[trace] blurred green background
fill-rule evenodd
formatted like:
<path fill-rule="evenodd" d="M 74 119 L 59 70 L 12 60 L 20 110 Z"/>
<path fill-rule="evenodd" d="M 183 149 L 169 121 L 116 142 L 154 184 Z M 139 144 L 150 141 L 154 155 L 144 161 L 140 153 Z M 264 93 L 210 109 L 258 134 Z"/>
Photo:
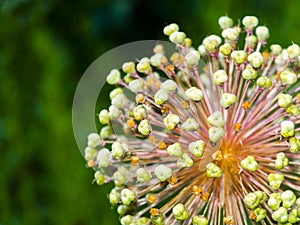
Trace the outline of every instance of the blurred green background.
<path fill-rule="evenodd" d="M 158 39 L 167 40 L 161 32 L 165 24 L 176 21 L 194 42 L 196 47 L 207 34 L 220 32 L 217 22 L 218 17 L 226 14 L 232 17 L 235 21 L 247 14 L 258 15 L 262 24 L 269 26 L 271 33 L 270 42 L 276 42 L 286 46 L 294 41 L 299 43 L 300 32 L 299 25 L 299 17 L 300 1 L 295 0 L 283 1 L 252 0 L 242 1 L 235 0 L 211 1 L 196 0 L 175 2 L 158 0 L 147 1 L 129 0 L 76 0 L 35 0 L 0 0 L 0 152 L 0 225 L 110 225 L 117 224 L 118 217 L 107 201 L 106 195 L 111 187 L 107 185 L 100 188 L 92 183 L 93 171 L 85 168 L 85 162 L 76 145 L 73 137 L 71 119 L 72 99 L 79 79 L 91 63 L 102 54 L 111 49 L 127 42 L 149 39 Z"/>

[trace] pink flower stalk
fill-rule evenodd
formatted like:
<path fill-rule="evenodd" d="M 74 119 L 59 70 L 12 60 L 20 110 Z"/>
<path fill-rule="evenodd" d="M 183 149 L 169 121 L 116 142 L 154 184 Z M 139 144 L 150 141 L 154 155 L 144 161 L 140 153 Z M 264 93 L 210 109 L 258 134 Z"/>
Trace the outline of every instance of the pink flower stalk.
<path fill-rule="evenodd" d="M 234 224 L 300 224 L 300 160 L 299 119 L 300 87 L 298 81 L 300 62 L 300 47 L 295 43 L 284 49 L 278 44 L 270 45 L 270 52 L 265 46 L 270 33 L 266 26 L 258 26 L 258 19 L 253 16 L 247 16 L 242 19 L 243 28 L 239 25 L 234 26 L 231 18 L 223 16 L 219 20 L 219 24 L 222 29 L 222 37 L 213 34 L 206 37 L 196 51 L 192 46 L 191 39 L 181 32 L 177 24 L 170 24 L 164 28 L 164 33 L 177 46 L 170 59 L 166 56 L 162 45 L 155 46 L 153 57 L 141 59 L 137 62 L 127 62 L 123 64 L 122 71 L 114 69 L 106 78 L 109 84 L 118 86 L 110 93 L 111 107 L 100 112 L 99 119 L 104 126 L 99 134 L 93 133 L 89 135 L 85 156 L 88 166 L 95 169 L 95 181 L 100 185 L 109 182 L 114 182 L 115 186 L 108 196 L 110 203 L 116 207 L 123 225 L 137 225 L 152 224 L 156 225 L 185 224 L 201 225 Z M 239 41 L 244 35 L 246 39 L 242 48 Z"/>

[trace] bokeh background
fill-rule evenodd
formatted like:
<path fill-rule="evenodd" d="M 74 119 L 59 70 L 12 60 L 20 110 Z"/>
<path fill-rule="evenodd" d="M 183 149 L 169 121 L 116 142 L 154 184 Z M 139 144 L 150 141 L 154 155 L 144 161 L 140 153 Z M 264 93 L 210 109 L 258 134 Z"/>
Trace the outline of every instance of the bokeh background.
<path fill-rule="evenodd" d="M 269 26 L 271 33 L 270 43 L 278 42 L 287 47 L 292 41 L 298 43 L 300 38 L 299 17 L 300 1 L 294 0 L 285 1 L 249 0 L 245 1 L 231 0 L 210 0 L 170 1 L 154 0 L 148 1 L 126 0 L 0 0 L 0 160 L 0 225 L 111 225 L 118 224 L 118 216 L 107 202 L 106 195 L 111 186 L 107 185 L 100 187 L 92 183 L 93 171 L 86 169 L 84 160 L 77 148 L 72 131 L 71 117 L 72 99 L 78 82 L 84 72 L 95 59 L 110 49 L 129 42 L 148 39 L 168 40 L 162 35 L 162 28 L 169 22 L 177 22 L 197 46 L 207 34 L 220 32 L 217 22 L 218 17 L 227 14 L 235 20 L 249 14 L 259 16 L 261 24 Z"/>

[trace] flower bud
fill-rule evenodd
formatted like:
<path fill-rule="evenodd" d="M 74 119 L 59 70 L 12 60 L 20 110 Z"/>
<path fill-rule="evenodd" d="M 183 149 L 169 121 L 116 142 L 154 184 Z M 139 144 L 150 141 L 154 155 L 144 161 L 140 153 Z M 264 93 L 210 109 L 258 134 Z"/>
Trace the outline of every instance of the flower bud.
<path fill-rule="evenodd" d="M 121 193 L 121 198 L 122 204 L 126 205 L 130 205 L 133 200 L 135 199 L 135 195 L 134 192 L 126 188 L 122 190 Z"/>
<path fill-rule="evenodd" d="M 271 193 L 270 197 L 267 203 L 268 203 L 268 206 L 273 210 L 277 210 L 279 208 L 282 201 L 281 198 L 281 194 L 279 193 Z"/>
<path fill-rule="evenodd" d="M 109 166 L 111 160 L 110 159 L 111 155 L 110 151 L 106 148 L 104 148 L 100 150 L 97 155 L 97 159 L 98 167 L 100 168 L 104 168 Z"/>
<path fill-rule="evenodd" d="M 129 215 L 125 215 L 127 216 L 122 217 L 120 220 L 121 225 L 130 225 L 134 224 L 134 220 L 135 220 L 133 216 Z"/>
<path fill-rule="evenodd" d="M 276 56 L 280 54 L 282 50 L 282 47 L 278 44 L 274 44 L 270 46 L 271 52 L 272 54 Z"/>
<path fill-rule="evenodd" d="M 152 66 L 157 67 L 161 66 L 162 62 L 163 55 L 162 53 L 158 53 L 156 54 L 152 56 L 151 55 L 150 62 Z"/>
<path fill-rule="evenodd" d="M 286 138 L 286 137 L 290 137 L 294 136 L 295 130 L 295 126 L 293 122 L 291 121 L 282 121 L 281 124 L 281 135 Z"/>
<path fill-rule="evenodd" d="M 136 67 L 138 72 L 144 73 L 147 74 L 151 72 L 151 69 L 150 62 L 149 58 L 145 57 L 141 59 L 138 63 Z"/>
<path fill-rule="evenodd" d="M 259 87 L 262 88 L 267 88 L 271 87 L 272 83 L 272 81 L 266 76 L 262 76 L 258 78 L 256 82 Z"/>
<path fill-rule="evenodd" d="M 222 37 L 227 40 L 232 41 L 238 40 L 237 39 L 239 35 L 239 33 L 236 29 L 232 28 L 226 28 L 228 29 L 224 29 L 222 32 Z"/>
<path fill-rule="evenodd" d="M 136 172 L 137 176 L 137 181 L 141 183 L 146 182 L 147 182 L 151 179 L 151 175 L 148 171 L 143 168 L 139 168 Z"/>
<path fill-rule="evenodd" d="M 287 209 L 291 207 L 296 203 L 296 199 L 297 199 L 295 194 L 290 190 L 287 190 L 282 193 L 281 194 L 281 198 L 283 203 L 283 207 L 287 208 Z"/>
<path fill-rule="evenodd" d="M 282 94 L 282 93 L 278 95 L 278 105 L 282 108 L 286 108 L 291 104 L 293 100 L 291 95 L 289 94 Z"/>
<path fill-rule="evenodd" d="M 299 56 L 300 54 L 300 49 L 299 45 L 295 44 L 290 45 L 287 49 L 287 51 L 289 58 L 293 59 Z"/>
<path fill-rule="evenodd" d="M 282 207 L 280 207 L 280 208 L 273 212 L 272 217 L 272 219 L 279 223 L 286 223 L 288 220 L 288 212 L 286 208 Z"/>
<path fill-rule="evenodd" d="M 188 131 L 195 131 L 199 129 L 199 124 L 195 119 L 190 117 L 191 118 L 189 118 L 183 123 L 181 127 L 183 129 L 181 130 Z"/>
<path fill-rule="evenodd" d="M 115 105 L 111 105 L 109 108 L 109 118 L 111 119 L 115 119 L 119 118 L 121 112 L 120 111 Z"/>
<path fill-rule="evenodd" d="M 197 158 L 198 158 L 202 157 L 204 150 L 205 146 L 205 142 L 201 140 L 196 140 L 198 141 L 192 142 L 190 143 L 188 147 L 188 150 Z"/>
<path fill-rule="evenodd" d="M 247 156 L 246 158 L 242 160 L 240 164 L 242 168 L 253 172 L 257 170 L 258 168 L 258 164 L 254 157 L 252 156 Z"/>
<path fill-rule="evenodd" d="M 264 59 L 261 53 L 259 52 L 254 52 L 252 53 L 248 56 L 248 60 L 251 65 L 255 68 L 257 68 L 261 66 L 264 62 Z"/>
<path fill-rule="evenodd" d="M 162 164 L 156 167 L 154 172 L 156 176 L 159 180 L 163 182 L 165 181 L 172 176 L 172 170 L 164 165 Z"/>
<path fill-rule="evenodd" d="M 209 221 L 204 215 L 195 215 L 197 216 L 193 216 L 192 219 L 192 225 L 208 225 Z"/>
<path fill-rule="evenodd" d="M 118 83 L 121 79 L 121 75 L 119 70 L 115 69 L 113 69 L 108 75 L 106 79 L 108 84 L 113 85 Z"/>
<path fill-rule="evenodd" d="M 199 45 L 198 48 L 198 50 L 201 56 L 203 57 L 207 55 L 207 53 L 206 49 L 204 45 Z"/>
<path fill-rule="evenodd" d="M 173 212 L 173 216 L 174 216 L 176 220 L 181 220 L 179 221 L 185 220 L 189 217 L 189 213 L 183 204 L 179 203 L 176 205 L 175 205 L 172 211 Z"/>
<path fill-rule="evenodd" d="M 257 77 L 257 73 L 253 67 L 251 65 L 247 64 L 246 68 L 243 70 L 242 75 L 245 80 L 252 80 L 256 78 Z"/>
<path fill-rule="evenodd" d="M 84 151 L 84 157 L 86 161 L 92 160 L 95 159 L 98 153 L 98 151 L 94 148 L 90 147 L 86 147 Z"/>
<path fill-rule="evenodd" d="M 259 41 L 266 41 L 269 37 L 269 29 L 267 27 L 263 26 L 258 26 L 256 29 L 256 35 Z"/>
<path fill-rule="evenodd" d="M 218 127 L 223 127 L 225 123 L 225 120 L 224 120 L 222 112 L 218 111 L 216 111 L 211 115 L 209 116 L 207 120 L 210 125 Z"/>
<path fill-rule="evenodd" d="M 218 21 L 218 23 L 222 29 L 224 29 L 231 28 L 233 25 L 233 21 L 230 17 L 226 16 L 221 16 Z"/>
<path fill-rule="evenodd" d="M 150 225 L 150 220 L 146 217 L 142 217 L 136 220 L 136 225 Z"/>
<path fill-rule="evenodd" d="M 141 92 L 143 89 L 144 83 L 143 79 L 137 79 L 130 81 L 128 86 L 131 91 L 135 93 L 137 92 Z"/>
<path fill-rule="evenodd" d="M 187 168 L 193 166 L 194 162 L 192 158 L 186 153 L 183 153 L 179 159 L 177 161 L 177 168 L 181 169 L 183 168 Z"/>
<path fill-rule="evenodd" d="M 172 42 L 176 44 L 181 44 L 184 40 L 186 38 L 186 34 L 184 32 L 180 32 L 176 31 L 172 33 L 169 38 L 171 42 Z"/>
<path fill-rule="evenodd" d="M 286 108 L 286 113 L 290 115 L 292 115 L 296 117 L 300 114 L 300 112 L 299 107 L 293 104 L 289 106 Z"/>
<path fill-rule="evenodd" d="M 232 49 L 232 45 L 230 43 L 226 43 L 222 45 L 221 45 L 219 49 L 220 53 L 224 55 L 225 56 L 229 56 L 231 53 Z"/>
<path fill-rule="evenodd" d="M 122 145 L 118 142 L 114 142 L 112 145 L 112 153 L 111 153 L 113 158 L 121 158 L 124 154 L 124 149 Z"/>
<path fill-rule="evenodd" d="M 297 82 L 297 75 L 293 72 L 288 70 L 284 70 L 280 75 L 280 79 L 281 79 L 283 85 L 289 85 L 293 84 Z"/>
<path fill-rule="evenodd" d="M 143 135 L 149 135 L 150 131 L 151 131 L 151 127 L 149 121 L 145 119 L 143 120 L 142 120 L 138 126 L 138 131 Z"/>
<path fill-rule="evenodd" d="M 249 47 L 253 49 L 256 45 L 257 43 L 257 37 L 255 35 L 251 35 L 247 37 L 246 38 L 246 42 Z"/>
<path fill-rule="evenodd" d="M 224 107 L 225 108 L 227 108 L 236 102 L 236 96 L 234 94 L 228 93 L 224 93 L 221 95 L 220 104 L 220 105 Z"/>
<path fill-rule="evenodd" d="M 135 63 L 133 62 L 126 62 L 122 65 L 122 69 L 124 73 L 126 73 L 131 74 L 135 72 Z"/>
<path fill-rule="evenodd" d="M 272 174 L 269 174 L 267 178 L 272 189 L 275 190 L 279 189 L 279 188 L 281 185 L 284 179 L 284 175 L 282 174 L 276 174 L 270 173 Z"/>
<path fill-rule="evenodd" d="M 117 209 L 117 213 L 122 216 L 123 216 L 129 213 L 132 209 L 130 206 L 125 205 L 121 204 L 123 205 L 119 205 Z M 134 223 L 130 223 L 130 225 L 135 225 Z"/>
<path fill-rule="evenodd" d="M 265 218 L 267 214 L 267 211 L 266 210 L 259 207 L 257 208 L 253 211 L 256 217 L 255 221 L 258 222 Z"/>
<path fill-rule="evenodd" d="M 202 43 L 202 44 L 205 48 L 207 51 L 208 52 L 214 52 L 218 47 L 221 43 L 222 41 L 220 37 L 216 35 L 211 35 L 205 38 L 204 39 Z M 201 55 L 202 55 L 201 51 L 198 49 Z"/>
<path fill-rule="evenodd" d="M 159 105 L 163 104 L 164 102 L 168 100 L 169 95 L 167 91 L 163 89 L 159 89 L 161 90 L 158 90 L 154 96 L 155 103 Z"/>
<path fill-rule="evenodd" d="M 166 116 L 163 120 L 164 124 L 168 130 L 172 130 L 175 129 L 176 125 L 177 126 L 180 121 L 180 119 L 178 115 L 174 114 L 168 114 L 167 117 Z"/>
<path fill-rule="evenodd" d="M 243 50 L 236 50 L 232 52 L 231 55 L 231 56 L 237 64 L 241 64 L 245 62 L 243 61 L 245 61 L 247 57 L 247 53 Z"/>
<path fill-rule="evenodd" d="M 185 92 L 186 97 L 191 100 L 196 101 L 200 101 L 202 99 L 203 95 L 202 91 L 199 89 L 195 87 L 190 87 L 192 88 L 187 89 Z"/>
<path fill-rule="evenodd" d="M 104 109 L 105 110 L 101 110 L 99 114 L 99 119 L 100 123 L 104 125 L 108 124 L 110 120 L 109 119 L 109 114 L 108 110 Z"/>
<path fill-rule="evenodd" d="M 284 168 L 284 167 L 288 166 L 289 162 L 288 157 L 287 159 L 285 153 L 281 152 L 277 154 L 275 164 L 275 168 L 279 170 Z"/>
<path fill-rule="evenodd" d="M 290 146 L 289 151 L 292 153 L 297 153 L 299 151 L 300 147 L 300 142 L 297 138 L 293 137 L 289 138 L 289 148 Z"/>
<path fill-rule="evenodd" d="M 179 143 L 175 143 L 173 144 L 168 146 L 167 151 L 170 156 L 180 157 L 182 154 L 183 153 L 181 144 Z"/>
<path fill-rule="evenodd" d="M 214 84 L 218 85 L 222 85 L 223 84 L 228 80 L 228 76 L 225 70 L 219 70 L 214 73 L 213 74 L 213 80 Z"/>
<path fill-rule="evenodd" d="M 88 136 L 88 146 L 92 148 L 96 147 L 97 146 L 101 145 L 101 140 L 99 134 L 95 133 L 90 133 Z"/>
<path fill-rule="evenodd" d="M 245 29 L 247 29 L 251 30 L 257 26 L 259 21 L 258 21 L 257 17 L 253 16 L 245 16 L 242 21 L 243 26 L 244 24 Z"/>
<path fill-rule="evenodd" d="M 114 189 L 112 189 L 112 190 L 109 194 L 108 196 L 110 204 L 114 206 L 115 206 L 119 203 L 120 199 L 120 193 Z"/>
<path fill-rule="evenodd" d="M 98 185 L 103 185 L 104 184 L 106 179 L 105 180 L 105 176 L 99 171 L 96 171 L 94 175 L 95 180 Z"/>
<path fill-rule="evenodd" d="M 117 171 L 113 174 L 113 178 L 114 180 L 115 186 L 120 187 L 125 184 L 127 180 L 128 172 L 124 167 L 119 167 Z"/>
<path fill-rule="evenodd" d="M 206 175 L 210 178 L 218 178 L 222 176 L 222 172 L 221 168 L 216 165 L 217 164 L 212 163 L 208 163 L 206 167 L 207 171 L 206 169 Z"/>
<path fill-rule="evenodd" d="M 212 127 L 210 128 L 209 129 L 209 140 L 214 143 L 218 142 L 224 135 L 225 133 L 224 129 L 220 127 Z"/>
<path fill-rule="evenodd" d="M 104 126 L 101 130 L 100 133 L 100 137 L 103 139 L 107 139 L 112 135 L 113 131 L 111 126 L 107 125 L 108 126 Z"/>
<path fill-rule="evenodd" d="M 161 82 L 160 89 L 165 91 L 169 93 L 175 91 L 177 89 L 177 85 L 176 82 L 175 82 L 172 80 L 169 79 L 167 80 L 162 83 Z"/>
<path fill-rule="evenodd" d="M 122 93 L 118 95 L 111 100 L 111 104 L 115 106 L 120 109 L 121 109 L 128 105 L 129 103 L 129 102 L 126 96 Z"/>
<path fill-rule="evenodd" d="M 111 101 L 113 99 L 120 94 L 124 93 L 123 92 L 123 89 L 119 87 L 118 87 L 114 89 L 110 92 L 109 96 L 110 98 Z"/>
<path fill-rule="evenodd" d="M 179 26 L 177 24 L 173 23 L 171 24 L 170 24 L 165 27 L 164 26 L 163 33 L 167 36 L 169 36 L 173 33 L 179 31 Z"/>
<path fill-rule="evenodd" d="M 140 105 L 136 106 L 133 110 L 133 115 L 135 119 L 140 121 L 141 120 L 145 119 L 147 116 L 147 111 L 145 107 L 143 106 L 145 105 Z"/>
<path fill-rule="evenodd" d="M 187 55 L 186 53 L 185 59 L 185 62 L 189 65 L 194 65 L 198 64 L 198 63 L 200 59 L 200 53 L 198 51 L 194 50 L 190 51 Z"/>

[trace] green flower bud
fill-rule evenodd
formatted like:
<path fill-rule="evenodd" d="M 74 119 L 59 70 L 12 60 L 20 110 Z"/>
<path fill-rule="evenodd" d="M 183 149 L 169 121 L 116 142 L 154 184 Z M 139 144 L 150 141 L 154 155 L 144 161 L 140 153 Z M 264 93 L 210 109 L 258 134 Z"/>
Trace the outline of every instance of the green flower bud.
<path fill-rule="evenodd" d="M 125 184 L 127 180 L 128 172 L 124 167 L 119 167 L 117 171 L 115 173 L 114 171 L 113 177 L 115 185 L 115 186 L 120 187 Z"/>
<path fill-rule="evenodd" d="M 118 142 L 115 142 L 113 143 L 111 149 L 112 147 L 112 157 L 117 158 L 121 158 L 124 154 L 124 149 L 122 145 Z"/>
<path fill-rule="evenodd" d="M 185 58 L 185 62 L 189 65 L 194 65 L 198 64 L 198 63 L 200 59 L 200 54 L 199 52 L 195 50 L 191 50 L 188 54 L 186 54 Z"/>
<path fill-rule="evenodd" d="M 272 83 L 272 81 L 266 76 L 262 76 L 258 78 L 256 84 L 257 82 L 257 85 L 261 88 L 267 88 L 271 87 Z"/>
<path fill-rule="evenodd" d="M 147 74 L 151 72 L 151 67 L 149 58 L 145 57 L 141 59 L 138 63 L 136 67 L 138 72 L 144 73 Z"/>
<path fill-rule="evenodd" d="M 205 142 L 201 140 L 196 140 L 198 141 L 192 142 L 190 143 L 188 147 L 188 150 L 197 158 L 198 158 L 202 157 L 204 150 L 205 146 Z"/>
<path fill-rule="evenodd" d="M 259 198 L 255 192 L 252 192 L 248 194 L 244 197 L 244 201 L 248 208 L 253 210 L 254 209 L 259 205 Z"/>
<path fill-rule="evenodd" d="M 126 205 L 130 205 L 135 198 L 135 196 L 134 192 L 126 188 L 122 190 L 121 193 L 121 198 L 122 204 Z"/>
<path fill-rule="evenodd" d="M 270 196 L 269 200 L 268 201 L 268 205 L 272 210 L 276 210 L 279 209 L 280 205 L 282 201 L 281 198 L 281 194 L 279 193 L 272 193 Z"/>
<path fill-rule="evenodd" d="M 282 93 L 278 95 L 278 105 L 282 108 L 286 108 L 292 103 L 293 99 L 291 95 L 289 94 L 282 94 Z"/>
<path fill-rule="evenodd" d="M 126 74 L 123 78 L 124 82 L 127 84 L 128 84 L 132 81 L 136 79 L 132 76 L 132 75 L 128 73 L 129 74 Z"/>
<path fill-rule="evenodd" d="M 296 117 L 300 114 L 300 112 L 299 107 L 293 104 L 289 106 L 286 108 L 286 113 L 290 115 L 292 115 Z"/>
<path fill-rule="evenodd" d="M 183 204 L 179 203 L 175 206 L 174 207 L 172 211 L 173 212 L 173 216 L 174 216 L 176 220 L 185 220 L 189 217 L 189 213 Z"/>
<path fill-rule="evenodd" d="M 166 36 L 169 36 L 173 33 L 179 31 L 179 26 L 177 24 L 173 23 L 171 24 L 167 25 L 169 26 L 164 27 L 163 32 Z"/>
<path fill-rule="evenodd" d="M 245 80 L 252 80 L 256 78 L 257 77 L 257 73 L 253 67 L 251 65 L 247 64 L 246 68 L 243 70 L 242 75 Z"/>
<path fill-rule="evenodd" d="M 300 147 L 300 142 L 297 138 L 293 137 L 289 138 L 289 147 L 290 147 L 289 149 L 291 153 L 297 153 L 299 151 Z"/>
<path fill-rule="evenodd" d="M 289 215 L 288 222 L 292 224 L 296 223 L 300 221 L 300 218 L 298 218 L 297 211 L 297 210 L 298 209 L 294 208 L 290 211 Z"/>
<path fill-rule="evenodd" d="M 248 60 L 251 65 L 255 68 L 257 68 L 261 66 L 264 62 L 264 59 L 261 53 L 259 52 L 254 52 L 252 53 L 248 56 Z"/>
<path fill-rule="evenodd" d="M 169 37 L 170 41 L 176 44 L 181 44 L 184 40 L 186 38 L 186 34 L 184 32 L 180 32 L 176 31 L 172 33 Z"/>
<path fill-rule="evenodd" d="M 163 104 L 164 102 L 168 100 L 169 94 L 168 92 L 162 89 L 161 89 L 159 90 L 158 90 L 154 96 L 155 103 L 159 105 Z"/>
<path fill-rule="evenodd" d="M 147 116 L 147 111 L 145 107 L 143 106 L 145 105 L 140 105 L 136 106 L 133 110 L 133 115 L 135 119 L 136 120 L 140 120 L 138 121 L 145 119 Z"/>
<path fill-rule="evenodd" d="M 172 80 L 169 79 L 167 80 L 162 83 L 161 82 L 160 89 L 166 91 L 168 93 L 175 91 L 177 89 L 177 85 L 176 82 L 175 82 Z"/>
<path fill-rule="evenodd" d="M 222 171 L 220 167 L 219 167 L 215 164 L 211 162 L 212 163 L 208 163 L 206 167 L 207 171 L 206 169 L 206 175 L 210 178 L 218 178 L 222 176 Z"/>
<path fill-rule="evenodd" d="M 286 138 L 286 137 L 290 137 L 294 136 L 295 132 L 295 126 L 293 122 L 291 121 L 282 121 L 281 124 L 281 135 Z"/>
<path fill-rule="evenodd" d="M 115 119 L 119 118 L 119 117 L 121 113 L 119 109 L 114 105 L 111 105 L 109 108 L 109 118 L 111 119 Z"/>
<path fill-rule="evenodd" d="M 282 47 L 278 44 L 274 44 L 270 46 L 271 52 L 272 54 L 276 56 L 280 54 L 282 50 Z"/>
<path fill-rule="evenodd" d="M 97 159 L 98 167 L 100 168 L 104 168 L 109 166 L 110 162 L 111 155 L 110 151 L 106 148 L 104 148 L 100 150 L 97 155 Z"/>
<path fill-rule="evenodd" d="M 117 108 L 122 109 L 126 106 L 128 106 L 129 102 L 129 101 L 126 96 L 122 93 L 118 95 L 111 100 L 111 104 L 116 106 Z"/>
<path fill-rule="evenodd" d="M 195 215 L 197 216 L 193 216 L 192 219 L 192 225 L 208 225 L 209 221 L 204 215 Z"/>
<path fill-rule="evenodd" d="M 203 95 L 202 91 L 199 89 L 195 87 L 190 87 L 192 88 L 187 89 L 185 92 L 186 97 L 191 100 L 196 101 L 200 101 L 202 99 Z"/>
<path fill-rule="evenodd" d="M 139 168 L 136 172 L 137 176 L 137 181 L 141 183 L 146 182 L 147 182 L 151 179 L 151 175 L 148 171 L 143 168 Z"/>
<path fill-rule="evenodd" d="M 162 53 L 158 53 L 156 54 L 152 56 L 151 56 L 150 60 L 150 64 L 155 67 L 157 67 L 161 66 L 162 62 L 163 55 Z"/>
<path fill-rule="evenodd" d="M 99 152 L 95 149 L 90 147 L 86 147 L 84 151 L 84 157 L 86 161 L 87 159 L 87 161 L 95 159 L 98 153 Z"/>
<path fill-rule="evenodd" d="M 247 53 L 245 51 L 241 50 L 236 50 L 232 52 L 231 55 L 231 56 L 237 64 L 241 64 L 244 63 L 247 57 Z"/>
<path fill-rule="evenodd" d="M 112 190 L 108 196 L 109 200 L 111 205 L 116 206 L 119 202 L 121 198 L 120 197 L 120 193 L 119 193 L 113 189 Z"/>
<path fill-rule="evenodd" d="M 167 117 L 166 116 L 163 120 L 164 124 L 168 130 L 172 130 L 175 129 L 176 125 L 177 126 L 180 121 L 180 119 L 178 115 L 174 114 L 168 114 Z"/>
<path fill-rule="evenodd" d="M 192 39 L 190 38 L 185 38 L 183 44 L 185 47 L 188 47 L 192 46 Z"/>
<path fill-rule="evenodd" d="M 218 47 L 221 43 L 222 41 L 220 37 L 216 35 L 211 35 L 205 38 L 204 39 L 202 43 L 205 48 L 207 52 L 214 52 Z M 198 49 L 201 55 L 202 55 L 201 51 Z"/>
<path fill-rule="evenodd" d="M 195 119 L 190 117 L 191 118 L 189 118 L 183 123 L 181 127 L 183 129 L 181 130 L 188 131 L 195 131 L 199 129 L 199 124 Z"/>
<path fill-rule="evenodd" d="M 120 220 L 121 225 L 132 225 L 133 224 L 135 219 L 134 218 L 134 217 L 130 215 L 125 215 L 127 216 L 122 217 Z"/>
<path fill-rule="evenodd" d="M 224 29 L 222 32 L 222 37 L 227 40 L 232 41 L 238 40 L 237 39 L 239 35 L 239 33 L 236 29 L 232 28 L 226 28 L 228 29 Z"/>
<path fill-rule="evenodd" d="M 156 167 L 154 172 L 156 176 L 159 180 L 163 182 L 165 181 L 172 176 L 172 170 L 164 165 L 162 164 Z"/>
<path fill-rule="evenodd" d="M 247 29 L 251 30 L 257 26 L 259 21 L 258 22 L 258 18 L 254 16 L 245 16 L 242 21 L 243 26 L 244 24 L 245 29 Z"/>
<path fill-rule="evenodd" d="M 226 16 L 221 16 L 218 21 L 218 23 L 222 29 L 226 29 L 232 27 L 233 25 L 233 21 L 230 17 Z"/>
<path fill-rule="evenodd" d="M 95 180 L 98 185 L 103 185 L 104 184 L 106 179 L 105 180 L 105 176 L 99 171 L 96 171 L 94 175 Z"/>
<path fill-rule="evenodd" d="M 288 70 L 284 70 L 280 75 L 280 78 L 283 85 L 289 85 L 293 84 L 297 82 L 297 75 L 295 73 Z"/>
<path fill-rule="evenodd" d="M 211 115 L 209 116 L 207 120 L 210 125 L 218 127 L 223 127 L 225 123 L 225 121 L 223 117 L 223 115 L 220 111 L 216 111 Z"/>
<path fill-rule="evenodd" d="M 236 96 L 234 94 L 228 93 L 222 93 L 220 101 L 220 105 L 224 107 L 225 108 L 227 108 L 236 102 Z"/>
<path fill-rule="evenodd" d="M 124 205 L 119 205 L 117 209 L 117 213 L 122 216 L 123 216 L 129 213 L 132 208 L 130 206 Z M 131 223 L 130 225 L 135 225 Z"/>
<path fill-rule="evenodd" d="M 218 85 L 222 85 L 223 84 L 228 80 L 228 76 L 225 70 L 219 70 L 214 73 L 213 74 L 213 80 L 214 84 Z"/>
<path fill-rule="evenodd" d="M 115 69 L 111 70 L 106 79 L 108 84 L 113 85 L 118 83 L 121 79 L 121 75 L 119 70 Z"/>
<path fill-rule="evenodd" d="M 150 223 L 150 219 L 149 219 L 145 217 L 142 217 L 136 220 L 136 225 L 149 225 Z"/>
<path fill-rule="evenodd" d="M 183 153 L 179 159 L 177 161 L 177 168 L 181 169 L 182 168 L 187 168 L 193 166 L 194 162 L 192 158 L 186 153 Z"/>
<path fill-rule="evenodd" d="M 287 166 L 288 166 L 289 162 L 288 158 L 286 158 L 285 153 L 281 152 L 277 154 L 275 164 L 275 168 L 280 170 L 281 169 L 282 169 Z"/>
<path fill-rule="evenodd" d="M 182 154 L 183 153 L 181 144 L 179 143 L 175 143 L 173 144 L 168 146 L 167 151 L 170 156 L 173 156 L 180 157 Z"/>
<path fill-rule="evenodd" d="M 122 69 L 124 73 L 126 73 L 131 74 L 135 72 L 135 63 L 133 62 L 126 62 L 122 65 Z"/>
<path fill-rule="evenodd" d="M 246 36 L 246 41 L 247 45 L 251 48 L 254 48 L 256 46 L 257 42 L 257 37 L 255 35 L 251 35 L 247 37 Z"/>
<path fill-rule="evenodd" d="M 90 133 L 88 136 L 88 146 L 92 148 L 96 147 L 97 146 L 101 145 L 101 140 L 99 134 L 95 133 Z"/>
<path fill-rule="evenodd" d="M 141 92 L 143 89 L 144 85 L 144 81 L 141 79 L 136 79 L 131 81 L 130 81 L 128 86 L 131 91 L 135 93 L 137 92 Z"/>
<path fill-rule="evenodd" d="M 283 207 L 287 208 L 287 209 L 291 207 L 296 203 L 296 199 L 297 199 L 295 194 L 290 190 L 286 190 L 288 191 L 283 191 L 285 192 L 281 193 L 281 197 L 283 204 L 282 203 Z"/>
<path fill-rule="evenodd" d="M 253 211 L 256 216 L 256 217 L 255 221 L 258 222 L 265 218 L 267 214 L 267 211 L 266 210 L 259 207 L 257 208 Z"/>
<path fill-rule="evenodd" d="M 100 123 L 104 125 L 108 124 L 110 120 L 109 119 L 109 114 L 108 110 L 104 109 L 105 110 L 101 110 L 99 114 L 99 119 Z"/>
<path fill-rule="evenodd" d="M 151 128 L 150 124 L 148 120 L 144 119 L 145 120 L 142 120 L 138 126 L 138 130 L 141 134 L 145 135 L 149 135 L 150 131 L 151 133 Z"/>
<path fill-rule="evenodd" d="M 226 43 L 222 45 L 219 47 L 219 52 L 225 56 L 229 56 L 231 53 L 232 49 L 232 45 L 230 43 Z"/>
<path fill-rule="evenodd" d="M 282 174 L 276 174 L 270 173 L 272 174 L 269 174 L 267 178 L 271 187 L 273 190 L 277 190 L 281 185 L 284 179 L 284 175 Z"/>
<path fill-rule="evenodd" d="M 199 45 L 198 48 L 198 50 L 201 56 L 203 57 L 207 55 L 207 53 L 206 49 L 204 45 Z"/>
<path fill-rule="evenodd" d="M 218 142 L 224 135 L 225 133 L 224 129 L 221 127 L 212 127 L 210 128 L 209 129 L 209 140 L 214 143 Z"/>
<path fill-rule="evenodd" d="M 124 93 L 123 92 L 123 89 L 119 87 L 118 87 L 114 89 L 110 92 L 109 96 L 110 98 L 111 101 L 113 99 L 120 94 Z"/>
<path fill-rule="evenodd" d="M 156 216 L 152 215 L 151 215 L 150 219 L 152 224 L 155 225 L 165 225 L 164 220 L 164 219 L 163 215 L 154 215 Z"/>
<path fill-rule="evenodd" d="M 108 125 L 109 126 L 105 126 L 101 129 L 100 133 L 100 137 L 103 139 L 109 139 L 113 132 L 112 127 Z"/>
<path fill-rule="evenodd" d="M 295 44 L 290 45 L 287 49 L 287 51 L 289 58 L 293 59 L 299 56 L 300 54 L 300 49 L 299 45 Z"/>
<path fill-rule="evenodd" d="M 282 207 L 280 207 L 280 208 L 273 212 L 272 217 L 272 219 L 278 222 L 282 223 L 286 223 L 288 220 L 288 212 L 286 208 Z"/>
<path fill-rule="evenodd" d="M 242 160 L 240 164 L 243 169 L 248 170 L 253 172 L 257 170 L 258 168 L 258 164 L 257 162 L 253 156 L 247 156 L 246 158 Z"/>
<path fill-rule="evenodd" d="M 259 41 L 266 41 L 269 37 L 269 29 L 267 27 L 263 26 L 258 26 L 256 29 L 256 35 Z"/>

